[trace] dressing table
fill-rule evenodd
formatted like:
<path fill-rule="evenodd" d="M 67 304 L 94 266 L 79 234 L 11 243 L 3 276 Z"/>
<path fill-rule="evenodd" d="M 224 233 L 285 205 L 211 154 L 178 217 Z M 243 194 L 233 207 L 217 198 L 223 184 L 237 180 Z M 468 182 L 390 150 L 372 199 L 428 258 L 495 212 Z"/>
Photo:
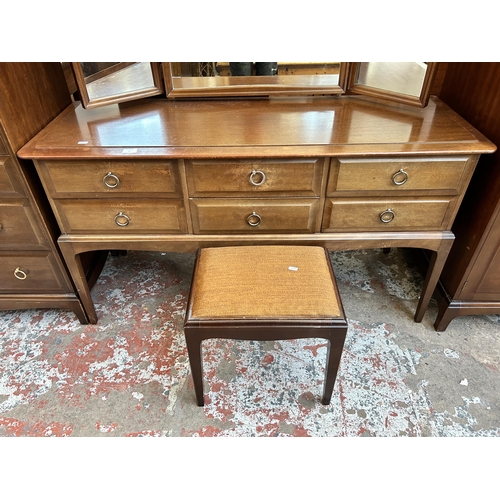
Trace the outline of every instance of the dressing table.
<path fill-rule="evenodd" d="M 450 229 L 480 154 L 496 151 L 493 144 L 435 96 L 430 98 L 428 106 L 421 108 L 399 103 L 388 103 L 367 96 L 273 97 L 264 99 L 184 100 L 153 98 L 85 110 L 79 102 L 73 103 L 20 150 L 19 157 L 33 160 L 61 231 L 58 243 L 91 324 L 98 321 L 82 261 L 84 253 L 99 250 L 134 250 L 192 252 L 201 247 L 212 246 L 286 244 L 321 245 L 331 251 L 373 248 L 408 247 L 428 249 L 431 259 L 414 319 L 421 322 L 455 237 Z"/>

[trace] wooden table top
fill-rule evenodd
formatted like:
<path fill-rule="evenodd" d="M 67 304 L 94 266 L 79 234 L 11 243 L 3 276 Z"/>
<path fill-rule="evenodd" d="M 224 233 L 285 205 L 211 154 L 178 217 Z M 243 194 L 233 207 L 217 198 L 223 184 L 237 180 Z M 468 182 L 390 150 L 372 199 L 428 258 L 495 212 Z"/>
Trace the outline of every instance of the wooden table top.
<path fill-rule="evenodd" d="M 342 96 L 319 98 L 298 98 L 191 100 L 149 99 L 85 110 L 78 102 L 72 104 L 19 151 L 19 157 L 31 159 L 124 158 L 202 158 L 352 156 L 442 154 L 469 154 L 492 153 L 497 147 L 436 97 L 431 97 L 428 107 L 422 108 L 388 103 L 361 96 Z"/>

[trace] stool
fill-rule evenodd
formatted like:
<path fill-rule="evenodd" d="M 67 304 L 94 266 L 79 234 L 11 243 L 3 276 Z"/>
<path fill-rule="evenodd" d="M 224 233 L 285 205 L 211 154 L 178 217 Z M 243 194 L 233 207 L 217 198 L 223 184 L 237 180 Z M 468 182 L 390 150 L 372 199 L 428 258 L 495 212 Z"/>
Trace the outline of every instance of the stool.
<path fill-rule="evenodd" d="M 347 332 L 347 324 L 328 253 L 325 248 L 312 246 L 242 246 L 206 248 L 198 250 L 196 258 L 184 325 L 184 330 L 198 407 L 204 405 L 202 369 L 202 340 L 213 338 L 252 340 L 281 340 L 311 338 L 325 338 L 328 343 L 323 396 L 321 401 L 325 406 L 330 402 Z"/>

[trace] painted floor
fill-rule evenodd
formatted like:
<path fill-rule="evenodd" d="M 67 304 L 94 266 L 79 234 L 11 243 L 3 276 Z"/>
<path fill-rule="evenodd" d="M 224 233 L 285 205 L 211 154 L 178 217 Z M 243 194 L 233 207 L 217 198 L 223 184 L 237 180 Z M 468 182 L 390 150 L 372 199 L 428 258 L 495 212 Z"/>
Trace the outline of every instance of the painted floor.
<path fill-rule="evenodd" d="M 125 256 L 110 256 L 92 292 L 99 318 L 98 325 L 81 325 L 71 311 L 56 310 L 0 311 L 0 436 L 131 436 L 312 436 L 317 437 L 358 436 L 469 436 L 500 437 L 500 316 L 457 317 L 444 333 L 436 333 L 432 325 L 437 311 L 434 300 L 420 325 L 412 321 L 422 280 L 409 251 L 393 249 L 388 255 L 380 250 L 331 253 L 331 257 L 349 324 L 348 337 L 330 406 L 321 405 L 326 345 L 322 339 L 278 342 L 208 341 L 203 345 L 206 404 L 201 409 L 196 404 L 182 327 L 194 256 L 189 254 L 130 252 Z"/>

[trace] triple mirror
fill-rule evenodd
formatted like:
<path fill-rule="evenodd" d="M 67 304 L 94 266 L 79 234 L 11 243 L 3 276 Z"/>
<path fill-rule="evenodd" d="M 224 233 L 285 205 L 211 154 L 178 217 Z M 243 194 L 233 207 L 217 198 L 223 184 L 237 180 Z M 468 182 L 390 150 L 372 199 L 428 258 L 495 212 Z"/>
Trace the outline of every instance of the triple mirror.
<path fill-rule="evenodd" d="M 354 63 L 332 62 L 238 62 L 165 62 L 161 63 L 71 63 L 84 107 L 88 108 L 162 94 L 171 99 L 182 98 L 261 97 L 279 95 L 319 96 L 323 95 L 360 94 L 422 107 L 427 105 L 431 86 L 438 63 L 414 62 L 362 62 Z"/>

